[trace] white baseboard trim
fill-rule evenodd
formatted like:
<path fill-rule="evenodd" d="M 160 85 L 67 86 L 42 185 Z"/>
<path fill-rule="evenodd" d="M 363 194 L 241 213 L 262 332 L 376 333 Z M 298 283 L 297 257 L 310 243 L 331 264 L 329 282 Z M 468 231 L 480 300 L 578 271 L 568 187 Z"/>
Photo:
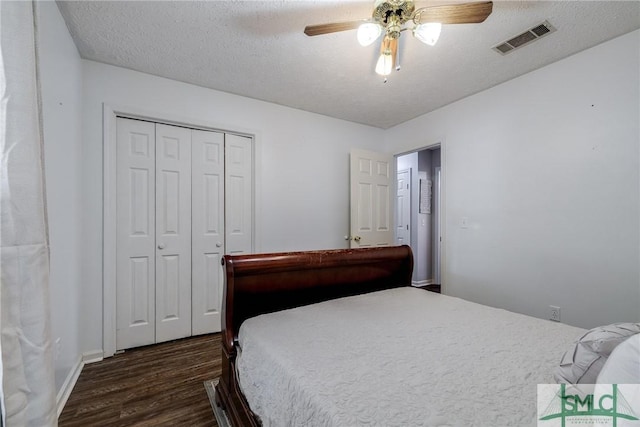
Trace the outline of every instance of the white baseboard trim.
<path fill-rule="evenodd" d="M 75 385 L 84 365 L 84 363 L 80 355 L 69 373 L 57 395 L 57 417 L 60 417 L 66 403 Z"/>
<path fill-rule="evenodd" d="M 428 280 L 416 281 L 412 281 L 412 286 L 417 287 L 423 287 L 428 285 L 433 284 L 433 279 L 426 279 Z"/>
<path fill-rule="evenodd" d="M 84 364 L 88 364 L 98 362 L 103 360 L 103 358 L 104 354 L 102 350 L 93 350 L 95 351 L 86 352 L 82 354 L 82 359 Z"/>
<path fill-rule="evenodd" d="M 83 369 L 84 365 L 91 363 L 98 362 L 103 360 L 103 350 L 95 350 L 90 352 L 86 352 L 81 355 L 75 363 L 62 386 L 57 395 L 57 417 L 60 417 L 66 403 Z"/>

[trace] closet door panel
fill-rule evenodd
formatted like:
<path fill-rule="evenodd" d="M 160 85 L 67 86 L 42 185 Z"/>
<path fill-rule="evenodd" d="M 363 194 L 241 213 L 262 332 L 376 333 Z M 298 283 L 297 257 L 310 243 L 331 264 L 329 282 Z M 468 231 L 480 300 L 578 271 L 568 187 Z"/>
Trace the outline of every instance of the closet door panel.
<path fill-rule="evenodd" d="M 193 130 L 192 135 L 192 300 L 192 331 L 194 335 L 221 331 L 221 305 L 223 286 L 223 274 L 221 259 L 224 252 L 224 231 L 225 227 L 224 214 L 224 134 L 217 132 Z"/>
<path fill-rule="evenodd" d="M 253 172 L 252 142 L 251 138 L 237 135 L 225 134 L 225 180 L 226 188 L 225 207 L 226 229 L 226 253 L 232 254 L 251 253 L 253 245 L 253 183 L 252 170 Z"/>
<path fill-rule="evenodd" d="M 116 346 L 117 350 L 155 343 L 155 124 L 148 122 L 117 118 L 117 141 L 116 154 L 117 158 L 116 201 Z"/>
<path fill-rule="evenodd" d="M 157 123 L 156 128 L 156 268 L 156 343 L 184 337 L 191 335 L 191 130 Z"/>

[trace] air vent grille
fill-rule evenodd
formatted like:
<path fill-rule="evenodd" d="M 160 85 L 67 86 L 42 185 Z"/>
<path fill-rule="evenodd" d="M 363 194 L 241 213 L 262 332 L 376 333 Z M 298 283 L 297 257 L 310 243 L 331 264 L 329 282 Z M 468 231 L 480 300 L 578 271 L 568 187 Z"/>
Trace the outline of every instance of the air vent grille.
<path fill-rule="evenodd" d="M 546 20 L 544 22 L 500 44 L 492 48 L 503 55 L 528 44 L 542 37 L 557 30 Z"/>
<path fill-rule="evenodd" d="M 549 23 L 545 21 L 546 22 L 530 30 L 532 32 L 537 36 L 540 37 L 552 31 L 550 28 L 550 24 Z"/>

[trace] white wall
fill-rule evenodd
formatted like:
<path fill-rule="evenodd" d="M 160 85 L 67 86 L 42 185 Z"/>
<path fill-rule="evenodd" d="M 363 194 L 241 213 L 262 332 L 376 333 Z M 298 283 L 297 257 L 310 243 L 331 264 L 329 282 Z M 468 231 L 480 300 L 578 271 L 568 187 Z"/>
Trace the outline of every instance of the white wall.
<path fill-rule="evenodd" d="M 54 2 L 37 2 L 38 32 L 44 137 L 45 172 L 50 243 L 50 291 L 53 340 L 60 339 L 60 351 L 55 360 L 56 390 L 60 390 L 63 383 L 78 360 L 81 352 L 79 342 L 79 312 L 80 308 L 79 293 L 82 249 L 80 243 L 82 215 L 81 184 L 82 143 L 81 134 L 81 108 L 82 66 L 79 55 L 62 18 Z"/>
<path fill-rule="evenodd" d="M 257 180 L 256 211 L 257 251 L 299 250 L 348 247 L 343 235 L 349 234 L 348 176 L 349 160 L 348 154 L 351 147 L 381 151 L 383 144 L 382 130 L 166 79 L 90 61 L 83 61 L 83 183 L 85 221 L 83 232 L 83 273 L 81 331 L 83 351 L 102 349 L 102 149 L 103 102 L 112 106 L 124 106 L 147 111 L 160 118 L 178 116 L 193 124 L 212 124 L 221 129 L 251 133 L 256 136 L 256 176 Z"/>
<path fill-rule="evenodd" d="M 640 31 L 635 31 L 391 129 L 385 133 L 388 150 L 399 153 L 425 146 L 425 141 L 443 140 L 443 160 L 446 234 L 444 244 L 445 264 L 444 293 L 540 317 L 546 317 L 548 305 L 561 306 L 562 322 L 585 327 L 619 321 L 640 321 L 639 225 L 640 65 Z M 461 217 L 469 218 L 469 229 L 460 228 Z"/>

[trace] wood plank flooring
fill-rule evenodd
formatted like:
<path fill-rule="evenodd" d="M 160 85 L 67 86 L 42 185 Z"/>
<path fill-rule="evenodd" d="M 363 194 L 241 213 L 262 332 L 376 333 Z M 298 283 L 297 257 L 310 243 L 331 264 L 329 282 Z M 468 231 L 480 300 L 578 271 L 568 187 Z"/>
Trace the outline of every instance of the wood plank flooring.
<path fill-rule="evenodd" d="M 59 427 L 122 426 L 217 426 L 203 382 L 219 377 L 221 368 L 221 347 L 220 334 L 212 334 L 129 350 L 102 361 L 85 366 L 71 394 L 59 419 Z"/>

